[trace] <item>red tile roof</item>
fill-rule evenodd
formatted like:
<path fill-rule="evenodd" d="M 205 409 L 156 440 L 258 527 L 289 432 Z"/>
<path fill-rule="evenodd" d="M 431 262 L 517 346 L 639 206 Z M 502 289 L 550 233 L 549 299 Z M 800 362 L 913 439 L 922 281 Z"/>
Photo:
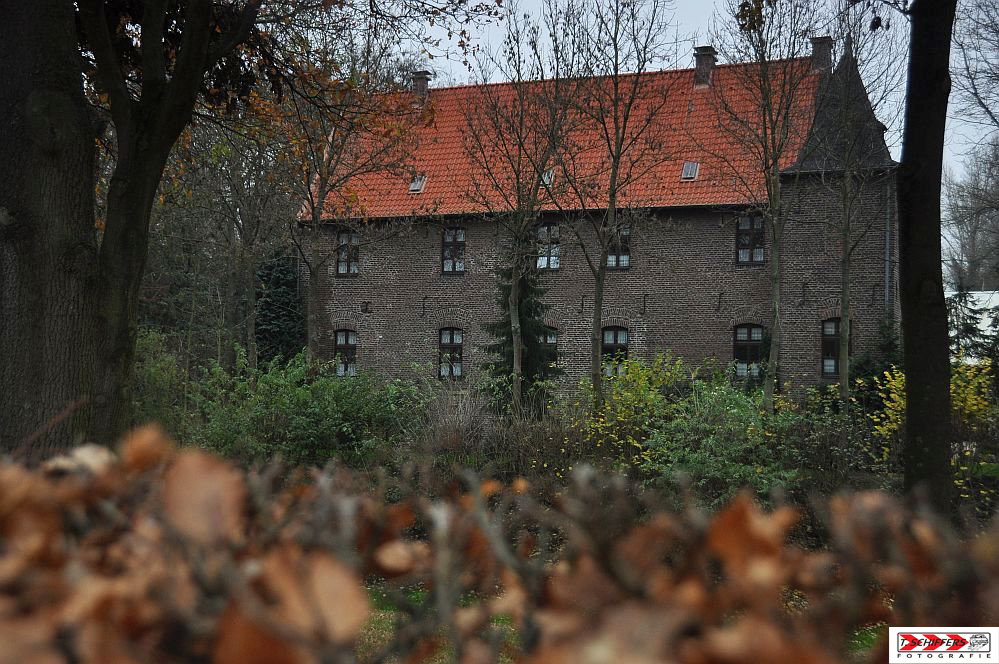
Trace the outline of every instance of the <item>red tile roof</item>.
<path fill-rule="evenodd" d="M 644 171 L 625 190 L 621 206 L 642 207 L 671 207 L 746 204 L 750 198 L 765 200 L 762 177 L 749 177 L 752 195 L 745 185 L 746 175 L 761 172 L 758 159 L 754 159 L 753 150 L 724 127 L 730 126 L 729 113 L 720 111 L 720 99 L 745 122 L 757 122 L 759 116 L 751 94 L 743 92 L 750 64 L 716 66 L 710 86 L 693 86 L 693 69 L 643 73 L 645 91 L 666 95 L 666 103 L 643 100 L 654 97 L 643 92 L 642 100 L 656 110 L 654 133 L 662 142 L 662 156 L 635 171 Z M 431 89 L 428 102 L 432 110 L 432 121 L 417 129 L 410 164 L 413 173 L 423 173 L 428 177 L 421 193 L 409 194 L 410 175 L 375 174 L 358 177 L 335 196 L 342 201 L 345 194 L 357 202 L 357 217 L 384 218 L 430 215 L 460 215 L 486 212 L 483 203 L 473 197 L 475 161 L 468 155 L 464 135 L 468 128 L 467 108 L 483 101 L 483 97 L 514 93 L 511 84 L 494 84 L 487 86 L 474 85 Z M 813 118 L 820 74 L 808 73 L 797 88 L 791 114 L 795 120 L 791 144 L 780 167 L 788 167 L 797 159 Z M 599 135 L 592 129 L 574 134 L 576 172 L 590 176 L 598 183 L 607 158 L 599 145 Z M 696 180 L 680 181 L 684 161 L 696 161 L 701 165 Z M 594 210 L 606 206 L 606 193 L 598 187 L 584 206 Z M 788 62 L 789 67 L 811 67 L 808 58 Z M 563 209 L 584 207 L 565 199 Z M 741 174 L 743 185 L 737 181 L 733 174 Z M 502 206 L 494 201 L 493 211 Z"/>

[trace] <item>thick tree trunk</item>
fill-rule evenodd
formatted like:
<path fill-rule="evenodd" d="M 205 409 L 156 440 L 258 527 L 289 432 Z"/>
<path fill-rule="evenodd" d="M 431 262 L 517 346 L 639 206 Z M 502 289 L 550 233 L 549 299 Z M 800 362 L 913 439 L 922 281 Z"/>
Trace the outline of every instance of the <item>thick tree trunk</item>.
<path fill-rule="evenodd" d="M 512 363 L 511 390 L 512 410 L 514 415 L 519 417 L 522 413 L 523 368 L 524 344 L 520 313 L 521 248 L 519 240 L 515 240 L 514 255 L 511 267 L 511 287 L 508 302 L 512 342 Z"/>
<path fill-rule="evenodd" d="M 94 419 L 91 433 L 95 441 L 110 444 L 126 431 L 130 423 L 132 403 L 130 385 L 135 346 L 139 293 L 147 257 L 149 226 L 152 205 L 173 140 L 152 142 L 149 131 L 136 131 L 143 121 L 137 119 L 131 127 L 117 127 L 118 159 L 108 192 L 106 229 L 99 256 L 97 290 L 99 300 L 96 324 L 98 361 L 94 392 Z"/>
<path fill-rule="evenodd" d="M 907 400 L 904 449 L 904 485 L 907 490 L 924 489 L 927 496 L 941 509 L 951 509 L 954 494 L 950 462 L 952 435 L 947 314 L 942 285 L 940 200 L 944 135 L 950 87 L 949 67 L 951 39 L 957 0 L 917 0 L 911 7 L 911 33 L 909 69 L 901 163 L 898 186 L 900 225 L 900 294 L 902 314 L 904 364 Z"/>
<path fill-rule="evenodd" d="M 6 3 L 0 42 L 0 182 L 0 342 L 0 450 L 32 462 L 75 443 L 88 428 L 95 358 L 92 327 L 95 304 L 93 293 L 97 236 L 94 226 L 94 128 L 82 90 L 72 4 L 58 0 Z"/>

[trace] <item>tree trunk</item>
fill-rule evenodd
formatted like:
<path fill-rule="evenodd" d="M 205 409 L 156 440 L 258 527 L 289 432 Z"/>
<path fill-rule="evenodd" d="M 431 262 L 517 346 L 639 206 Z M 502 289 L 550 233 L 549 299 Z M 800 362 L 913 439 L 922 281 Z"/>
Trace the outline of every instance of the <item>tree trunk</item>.
<path fill-rule="evenodd" d="M 852 174 L 847 170 L 844 174 L 841 188 L 842 202 L 841 245 L 841 266 L 840 331 L 838 354 L 839 374 L 839 395 L 845 408 L 849 406 L 850 383 L 850 375 L 849 366 L 850 358 L 851 316 L 850 297 L 851 275 L 852 195 Z"/>
<path fill-rule="evenodd" d="M 324 262 L 320 256 L 319 244 L 320 220 L 314 217 L 312 221 L 310 248 L 311 258 L 306 263 L 309 273 L 308 291 L 306 305 L 307 357 L 309 361 L 316 361 L 319 356 L 319 331 L 322 307 L 322 287 Z"/>
<path fill-rule="evenodd" d="M 244 321 L 247 361 L 250 368 L 255 370 L 258 366 L 258 354 L 255 325 L 256 321 L 257 279 L 257 262 L 252 251 L 243 254 L 243 281 Z"/>
<path fill-rule="evenodd" d="M 522 413 L 523 366 L 524 344 L 520 313 L 520 289 L 521 244 L 518 239 L 514 240 L 514 254 L 511 269 L 511 287 L 508 302 L 512 341 L 512 364 L 511 387 L 512 411 L 515 416 L 519 417 Z"/>
<path fill-rule="evenodd" d="M 236 344 L 241 342 L 241 327 L 242 271 L 241 258 L 238 250 L 232 245 L 236 241 L 235 237 L 230 237 L 230 256 L 228 268 L 224 277 L 222 291 L 224 299 L 222 303 L 222 326 L 221 333 L 222 343 L 220 364 L 227 371 L 231 373 L 235 371 L 236 365 Z M 230 230 L 230 236 L 236 235 Z"/>
<path fill-rule="evenodd" d="M 141 131 L 137 128 L 149 122 L 137 112 L 130 128 L 116 126 L 118 158 L 108 192 L 106 229 L 99 256 L 97 290 L 99 300 L 96 325 L 98 361 L 95 384 L 94 420 L 91 433 L 96 442 L 111 444 L 126 431 L 131 420 L 131 399 L 130 380 L 135 348 L 139 294 L 147 256 L 151 208 L 173 140 L 152 139 L 153 130 Z"/>
<path fill-rule="evenodd" d="M 0 128 L 0 272 L 0 450 L 31 462 L 76 443 L 88 427 L 95 356 L 93 328 L 95 301 L 93 294 L 97 234 L 94 227 L 94 128 L 83 93 L 72 3 L 51 0 L 6 4 L 0 40 L 0 103 L 4 119 Z"/>
<path fill-rule="evenodd" d="M 763 407 L 768 412 L 772 412 L 774 407 L 774 396 L 779 379 L 778 375 L 781 338 L 781 272 L 782 226 L 779 222 L 771 223 L 772 233 L 770 264 L 772 310 L 771 314 L 770 337 L 769 353 L 764 381 L 764 398 Z"/>
<path fill-rule="evenodd" d="M 949 67 L 951 39 L 957 0 L 917 0 L 911 7 L 911 41 L 902 153 L 898 185 L 900 228 L 900 291 L 907 404 L 904 440 L 904 487 L 909 491 L 919 488 L 941 509 L 951 510 L 954 494 L 950 462 L 952 451 L 950 380 L 947 316 L 942 284 L 940 200 L 944 135 L 950 85 Z"/>
<path fill-rule="evenodd" d="M 606 265 L 607 259 L 606 250 L 602 250 L 600 254 L 600 261 L 594 279 L 594 300 L 592 314 L 591 354 L 591 365 L 590 370 L 594 401 L 593 405 L 596 410 L 603 405 L 602 374 L 602 311 L 606 274 Z"/>

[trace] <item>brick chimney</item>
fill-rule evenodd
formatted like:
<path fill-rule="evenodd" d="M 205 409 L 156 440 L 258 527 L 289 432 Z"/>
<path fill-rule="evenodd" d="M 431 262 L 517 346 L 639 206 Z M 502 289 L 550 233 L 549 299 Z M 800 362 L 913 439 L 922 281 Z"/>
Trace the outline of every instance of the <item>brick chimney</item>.
<path fill-rule="evenodd" d="M 810 38 L 812 47 L 811 66 L 812 71 L 825 71 L 831 69 L 832 63 L 832 57 L 833 39 L 829 36 L 819 36 Z"/>
<path fill-rule="evenodd" d="M 429 81 L 431 77 L 431 72 L 424 70 L 413 71 L 411 77 L 411 82 L 412 92 L 419 101 L 425 101 L 429 93 Z"/>
<path fill-rule="evenodd" d="M 711 45 L 695 46 L 694 51 L 695 63 L 694 82 L 695 86 L 703 86 L 710 85 L 712 74 L 716 61 L 717 52 Z"/>

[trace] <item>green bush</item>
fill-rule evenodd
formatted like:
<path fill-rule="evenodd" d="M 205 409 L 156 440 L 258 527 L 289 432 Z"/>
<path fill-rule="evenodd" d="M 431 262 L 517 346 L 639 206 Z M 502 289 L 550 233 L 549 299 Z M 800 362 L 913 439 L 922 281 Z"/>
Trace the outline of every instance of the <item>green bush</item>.
<path fill-rule="evenodd" d="M 185 435 L 188 424 L 188 412 L 187 405 L 188 383 L 186 373 L 175 356 L 169 353 L 165 336 L 154 330 L 140 328 L 136 342 L 136 359 L 133 370 L 132 391 L 132 411 L 134 423 L 139 424 L 155 421 L 176 436 Z"/>
<path fill-rule="evenodd" d="M 242 351 L 238 350 L 236 369 L 231 373 L 216 364 L 192 379 L 166 347 L 165 338 L 157 332 L 145 329 L 139 333 L 133 387 L 133 423 L 156 422 L 181 442 L 203 446 L 225 456 L 248 463 L 265 460 L 277 455 L 292 465 L 322 465 L 334 458 L 354 467 L 394 464 L 393 451 L 411 431 L 413 423 L 423 421 L 427 395 L 412 382 L 382 379 L 366 374 L 348 378 L 337 377 L 329 367 L 308 363 L 301 354 L 287 361 L 278 359 L 257 369 L 250 368 Z"/>
<path fill-rule="evenodd" d="M 401 381 L 384 380 L 365 374 L 349 378 L 337 377 L 332 370 L 309 364 L 301 354 L 286 362 L 273 362 L 258 370 L 250 369 L 241 354 L 234 375 L 215 365 L 196 385 L 195 399 L 203 423 L 192 432 L 191 441 L 224 455 L 250 461 L 260 461 L 279 454 L 289 464 L 320 465 L 336 458 L 356 468 L 390 463 L 393 445 L 398 443 L 407 423 L 416 417 L 422 405 L 421 395 L 414 385 Z"/>
<path fill-rule="evenodd" d="M 747 391 L 720 376 L 713 376 L 707 379 L 696 378 L 691 381 L 688 394 L 671 405 L 669 415 L 645 441 L 646 454 L 642 468 L 653 485 L 673 491 L 684 485 L 688 485 L 697 500 L 705 506 L 714 509 L 722 505 L 744 487 L 750 487 L 758 496 L 766 497 L 772 490 L 792 485 L 798 477 L 798 471 L 783 464 L 779 442 L 794 421 L 794 415 L 783 411 L 768 417 L 762 410 L 762 392 Z"/>

